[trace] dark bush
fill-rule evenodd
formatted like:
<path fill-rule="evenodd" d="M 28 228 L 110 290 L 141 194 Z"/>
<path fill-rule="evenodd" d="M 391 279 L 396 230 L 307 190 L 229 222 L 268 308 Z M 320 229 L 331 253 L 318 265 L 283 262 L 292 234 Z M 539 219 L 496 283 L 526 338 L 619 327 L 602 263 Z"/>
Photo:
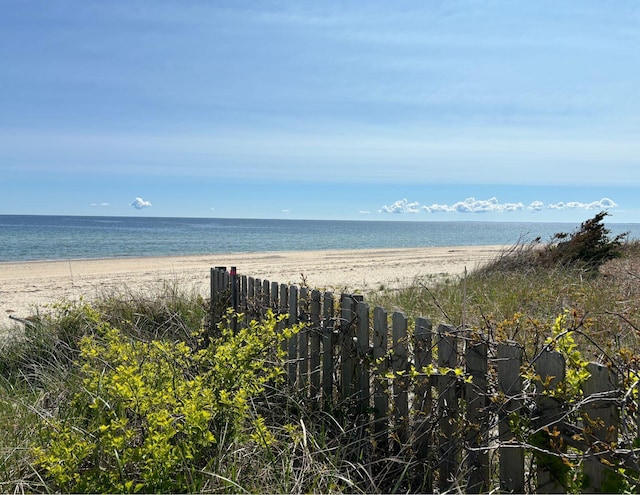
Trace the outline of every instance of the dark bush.
<path fill-rule="evenodd" d="M 554 234 L 548 243 L 542 243 L 540 237 L 529 243 L 518 242 L 515 246 L 503 252 L 494 260 L 478 270 L 478 273 L 511 272 L 520 272 L 524 273 L 539 269 L 566 268 L 571 267 L 594 272 L 606 261 L 622 256 L 622 244 L 628 233 L 619 234 L 613 238 L 609 238 L 610 230 L 605 227 L 603 220 L 609 214 L 603 211 L 581 224 L 578 230 L 572 233 L 561 232 Z"/>
<path fill-rule="evenodd" d="M 573 233 L 556 233 L 553 237 L 551 243 L 546 246 L 542 259 L 546 264 L 567 266 L 574 265 L 591 270 L 595 270 L 608 260 L 620 257 L 622 242 L 629 233 L 620 234 L 613 238 L 609 238 L 610 230 L 606 228 L 603 222 L 604 218 L 609 213 L 601 211 L 592 218 L 582 223 L 579 229 Z"/>

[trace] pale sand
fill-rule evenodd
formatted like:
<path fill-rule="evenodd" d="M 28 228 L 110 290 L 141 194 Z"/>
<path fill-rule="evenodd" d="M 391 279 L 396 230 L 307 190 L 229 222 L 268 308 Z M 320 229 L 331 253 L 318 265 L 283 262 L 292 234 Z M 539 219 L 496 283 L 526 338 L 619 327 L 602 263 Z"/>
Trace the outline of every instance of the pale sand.
<path fill-rule="evenodd" d="M 418 277 L 427 277 L 464 274 L 465 267 L 469 272 L 488 260 L 494 259 L 505 246 L 475 246 L 465 247 L 274 252 L 171 257 L 161 257 L 9 263 L 0 263 L 0 323 L 8 322 L 10 314 L 19 317 L 30 316 L 37 308 L 46 309 L 47 305 L 65 300 L 91 299 L 102 294 L 131 290 L 135 293 L 157 289 L 166 281 L 179 284 L 180 288 L 188 292 L 195 291 L 208 298 L 210 268 L 216 266 L 237 267 L 238 273 L 273 282 L 301 285 L 304 276 L 307 286 L 335 291 L 354 291 L 365 292 L 382 288 L 396 288 L 408 285 Z"/>

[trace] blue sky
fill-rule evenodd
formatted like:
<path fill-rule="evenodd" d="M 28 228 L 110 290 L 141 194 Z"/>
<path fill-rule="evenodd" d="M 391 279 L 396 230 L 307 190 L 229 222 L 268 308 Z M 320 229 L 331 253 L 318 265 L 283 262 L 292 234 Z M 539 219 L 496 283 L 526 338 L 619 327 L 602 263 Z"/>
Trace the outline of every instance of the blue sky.
<path fill-rule="evenodd" d="M 405 220 L 583 221 L 606 207 L 612 222 L 640 222 L 640 3 L 633 1 L 326 1 L 182 1 L 0 0 L 0 214 L 49 214 Z"/>

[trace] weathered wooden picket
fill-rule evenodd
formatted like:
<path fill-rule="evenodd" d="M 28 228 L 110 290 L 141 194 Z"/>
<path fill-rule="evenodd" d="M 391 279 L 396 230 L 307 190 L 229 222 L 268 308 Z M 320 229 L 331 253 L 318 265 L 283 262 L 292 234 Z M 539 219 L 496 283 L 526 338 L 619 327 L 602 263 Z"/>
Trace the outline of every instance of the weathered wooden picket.
<path fill-rule="evenodd" d="M 373 454 L 411 457 L 415 481 L 412 491 L 525 492 L 553 493 L 566 491 L 557 472 L 569 461 L 583 464 L 585 492 L 603 491 L 613 476 L 613 464 L 639 470 L 636 450 L 620 448 L 619 429 L 622 398 L 614 374 L 603 364 L 589 363 L 590 375 L 579 403 L 558 398 L 554 391 L 565 375 L 565 362 L 560 352 L 544 351 L 525 363 L 522 348 L 511 342 L 493 343 L 470 331 L 443 324 L 435 326 L 426 318 L 417 318 L 411 323 L 402 312 L 387 313 L 382 307 L 370 308 L 360 295 L 345 294 L 340 295 L 238 275 L 235 270 L 218 267 L 211 270 L 211 316 L 214 323 L 226 307 L 232 307 L 249 319 L 260 318 L 269 309 L 289 316 L 289 323 L 306 322 L 305 329 L 288 341 L 288 379 L 315 408 L 349 408 L 354 425 L 370 436 Z M 529 384 L 522 379 L 522 366 L 533 366 L 536 378 Z"/>

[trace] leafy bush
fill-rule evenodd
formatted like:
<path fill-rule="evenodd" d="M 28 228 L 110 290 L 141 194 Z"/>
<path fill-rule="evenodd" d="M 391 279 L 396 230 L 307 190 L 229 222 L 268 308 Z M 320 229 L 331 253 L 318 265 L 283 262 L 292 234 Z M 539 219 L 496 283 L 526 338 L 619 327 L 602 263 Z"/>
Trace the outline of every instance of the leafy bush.
<path fill-rule="evenodd" d="M 251 415 L 249 400 L 264 390 L 266 383 L 278 381 L 283 374 L 279 342 L 297 330 L 276 331 L 281 318 L 270 313 L 262 323 L 253 322 L 247 327 L 232 333 L 229 325 L 221 325 L 221 337 L 207 342 L 197 338 L 200 347 L 193 348 L 181 341 L 152 340 L 147 342 L 131 338 L 104 321 L 96 320 L 96 331 L 80 340 L 80 357 L 76 362 L 83 385 L 56 417 L 42 421 L 42 444 L 35 448 L 36 465 L 51 489 L 70 492 L 193 492 L 201 490 L 218 457 L 216 449 L 240 441 L 252 441 L 267 446 L 271 439 L 262 418 Z"/>

